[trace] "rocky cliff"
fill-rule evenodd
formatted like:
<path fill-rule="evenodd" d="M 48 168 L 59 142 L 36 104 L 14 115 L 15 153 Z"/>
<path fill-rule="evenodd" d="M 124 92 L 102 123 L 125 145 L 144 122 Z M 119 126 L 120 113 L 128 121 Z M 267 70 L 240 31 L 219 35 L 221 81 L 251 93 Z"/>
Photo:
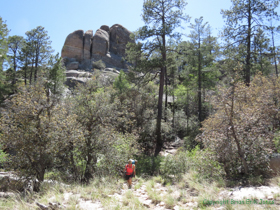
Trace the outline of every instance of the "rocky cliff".
<path fill-rule="evenodd" d="M 120 24 L 116 24 L 110 27 L 103 24 L 93 35 L 93 30 L 89 30 L 84 33 L 83 29 L 75 31 L 67 36 L 64 45 L 62 49 L 61 55 L 64 60 L 67 70 L 75 70 L 80 69 L 84 70 L 89 71 L 93 70 L 93 63 L 97 61 L 102 60 L 105 64 L 107 68 L 123 69 L 127 69 L 128 65 L 124 58 L 125 58 L 125 52 L 126 44 L 133 41 L 130 37 L 131 32 L 121 25 Z"/>

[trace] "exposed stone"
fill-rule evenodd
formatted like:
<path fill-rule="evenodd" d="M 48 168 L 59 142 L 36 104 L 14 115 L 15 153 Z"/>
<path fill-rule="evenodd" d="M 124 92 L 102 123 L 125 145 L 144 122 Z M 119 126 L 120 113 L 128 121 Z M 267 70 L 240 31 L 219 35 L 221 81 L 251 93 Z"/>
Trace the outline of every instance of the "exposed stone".
<path fill-rule="evenodd" d="M 152 203 L 152 200 L 145 200 L 144 202 L 143 200 L 143 205 L 148 208 L 150 208 Z"/>
<path fill-rule="evenodd" d="M 72 62 L 68 64 L 67 63 L 66 69 L 69 70 L 77 70 L 79 67 L 79 62 Z"/>
<path fill-rule="evenodd" d="M 84 60 L 83 60 L 79 66 L 79 70 L 80 69 L 88 71 L 92 70 L 92 63 L 91 59 L 86 59 Z"/>
<path fill-rule="evenodd" d="M 48 206 L 45 205 L 40 203 L 36 202 L 36 204 L 40 209 L 44 210 L 48 210 L 49 209 Z"/>
<path fill-rule="evenodd" d="M 5 198 L 16 197 L 15 193 L 9 192 L 0 192 L 0 198 Z"/>
<path fill-rule="evenodd" d="M 84 34 L 83 30 L 78 30 L 68 35 L 66 39 L 62 50 L 61 55 L 62 58 L 66 57 L 70 58 L 74 58 L 78 61 L 82 61 L 83 59 L 83 34 Z"/>
<path fill-rule="evenodd" d="M 88 78 L 92 76 L 92 74 L 88 72 L 82 71 L 73 70 L 70 70 L 66 71 L 66 77 L 84 77 Z"/>
<path fill-rule="evenodd" d="M 75 87 L 76 85 L 80 83 L 81 84 L 85 84 L 88 80 L 90 78 L 78 77 L 67 77 L 66 80 L 65 84 L 71 88 Z"/>
<path fill-rule="evenodd" d="M 21 179 L 14 175 L 10 174 L 8 175 L 0 175 L 0 191 L 3 192 L 12 192 L 33 191 L 34 185 L 34 184 L 31 180 Z"/>
<path fill-rule="evenodd" d="M 117 70 L 113 68 L 105 68 L 104 71 L 112 72 L 115 73 L 119 74 L 120 72 Z"/>
<path fill-rule="evenodd" d="M 118 74 L 121 69 L 127 72 L 130 65 L 124 60 L 125 54 L 126 43 L 134 41 L 129 38 L 131 32 L 122 26 L 123 25 L 116 24 L 110 28 L 106 25 L 102 25 L 96 32 L 93 36 L 93 30 L 89 30 L 84 33 L 82 30 L 78 30 L 68 35 L 65 41 L 62 51 L 62 58 L 67 70 L 75 70 L 80 69 L 88 71 L 93 71 L 93 63 L 102 60 L 105 65 L 104 68 L 114 68 L 113 74 L 114 73 Z M 78 75 L 71 75 L 71 76 L 67 74 L 67 77 L 75 77 Z M 75 72 L 67 72 L 71 74 Z"/>
<path fill-rule="evenodd" d="M 121 25 L 119 24 L 114 24 L 110 29 L 110 51 L 117 55 L 121 55 L 119 56 L 125 57 L 125 52 L 126 46 L 128 42 L 133 42 L 133 41 L 130 37 L 131 32 Z"/>
<path fill-rule="evenodd" d="M 90 54 L 92 41 L 93 36 L 93 32 L 92 30 L 88 30 L 84 35 L 84 44 L 83 42 L 84 48 L 84 59 L 91 59 L 91 52 Z"/>
<path fill-rule="evenodd" d="M 92 54 L 96 54 L 105 56 L 108 53 L 109 49 L 109 34 L 105 31 L 101 29 L 98 29 L 93 37 L 92 46 Z"/>
<path fill-rule="evenodd" d="M 128 65 L 124 60 L 123 62 L 122 57 L 111 53 L 110 55 L 107 54 L 106 56 L 96 55 L 98 54 L 93 54 L 92 57 L 95 61 L 102 60 L 106 65 L 106 67 L 110 68 L 127 69 L 128 69 Z"/>
<path fill-rule="evenodd" d="M 109 26 L 105 25 L 103 25 L 99 28 L 105 31 L 109 34 L 110 33 L 110 29 Z"/>
<path fill-rule="evenodd" d="M 69 70 L 67 71 L 66 72 L 66 77 L 78 77 L 80 73 L 79 71 L 75 70 Z"/>

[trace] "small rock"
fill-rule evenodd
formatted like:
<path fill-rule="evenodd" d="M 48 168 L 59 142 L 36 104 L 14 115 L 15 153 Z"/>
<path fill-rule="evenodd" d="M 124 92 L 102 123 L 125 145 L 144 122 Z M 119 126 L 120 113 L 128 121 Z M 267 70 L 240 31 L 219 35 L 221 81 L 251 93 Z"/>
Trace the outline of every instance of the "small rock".
<path fill-rule="evenodd" d="M 48 206 L 44 205 L 45 204 L 41 204 L 37 202 L 36 201 L 36 205 L 39 206 L 40 209 L 44 210 L 48 210 L 49 209 Z"/>
<path fill-rule="evenodd" d="M 268 196 L 267 200 L 268 199 L 269 200 L 273 200 L 273 196 Z"/>
<path fill-rule="evenodd" d="M 60 203 L 55 203 L 49 202 L 50 207 L 49 205 L 49 207 L 53 210 L 59 209 L 59 207 Z"/>
<path fill-rule="evenodd" d="M 151 207 L 152 201 L 153 200 L 145 200 L 143 203 L 143 205 L 149 208 Z"/>
<path fill-rule="evenodd" d="M 4 198 L 15 197 L 15 194 L 11 192 L 0 192 L 0 198 Z"/>
<path fill-rule="evenodd" d="M 164 206 L 165 204 L 165 203 L 161 201 L 159 204 L 159 206 Z"/>

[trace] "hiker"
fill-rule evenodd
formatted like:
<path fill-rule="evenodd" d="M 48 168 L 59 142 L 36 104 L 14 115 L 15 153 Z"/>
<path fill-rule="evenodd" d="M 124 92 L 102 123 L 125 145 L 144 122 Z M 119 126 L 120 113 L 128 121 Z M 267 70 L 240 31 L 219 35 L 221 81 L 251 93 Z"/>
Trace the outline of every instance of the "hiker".
<path fill-rule="evenodd" d="M 125 167 L 124 171 L 126 172 L 125 177 L 125 178 L 127 181 L 129 189 L 131 189 L 132 183 L 132 177 L 136 176 L 135 175 L 135 165 L 132 164 L 132 160 L 129 160 L 127 165 Z"/>

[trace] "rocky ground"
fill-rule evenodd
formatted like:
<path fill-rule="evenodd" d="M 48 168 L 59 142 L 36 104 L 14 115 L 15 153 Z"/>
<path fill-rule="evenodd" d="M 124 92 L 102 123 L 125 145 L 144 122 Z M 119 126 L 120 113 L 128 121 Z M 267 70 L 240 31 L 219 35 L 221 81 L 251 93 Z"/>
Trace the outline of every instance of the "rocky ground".
<path fill-rule="evenodd" d="M 150 196 L 147 190 L 147 186 L 145 183 L 138 187 L 138 181 L 133 181 L 133 189 L 128 189 L 124 182 L 119 192 L 109 195 L 102 195 L 111 199 L 111 202 L 105 204 L 98 200 L 95 201 L 84 199 L 80 193 L 75 194 L 73 193 L 63 193 L 64 198 L 63 201 L 59 206 L 63 209 L 67 209 L 69 204 L 70 199 L 75 200 L 76 204 L 76 209 L 92 210 L 93 209 L 99 210 L 112 209 L 118 209 L 117 207 L 127 206 L 130 199 L 136 199 L 141 203 L 134 209 L 150 209 L 161 210 L 172 209 L 176 210 L 183 209 L 199 209 L 198 196 L 190 190 L 186 197 L 188 199 L 182 199 L 172 206 L 170 203 L 155 199 Z M 217 202 L 225 202 L 223 203 L 209 204 L 208 209 L 228 209 L 226 202 L 230 203 L 235 202 L 232 206 L 233 209 L 280 209 L 280 188 L 276 186 L 261 186 L 259 187 L 244 187 L 228 188 L 220 192 L 216 200 L 211 200 Z M 162 198 L 170 194 L 170 188 L 164 186 L 157 182 L 154 186 L 154 193 L 158 196 Z M 173 191 L 170 195 L 178 200 L 181 195 L 178 191 Z M 53 206 L 57 198 L 53 197 L 49 199 Z M 51 209 L 51 205 L 49 205 L 49 209 Z M 243 200 L 245 203 L 241 204 Z M 247 202 L 251 201 L 251 203 Z"/>

